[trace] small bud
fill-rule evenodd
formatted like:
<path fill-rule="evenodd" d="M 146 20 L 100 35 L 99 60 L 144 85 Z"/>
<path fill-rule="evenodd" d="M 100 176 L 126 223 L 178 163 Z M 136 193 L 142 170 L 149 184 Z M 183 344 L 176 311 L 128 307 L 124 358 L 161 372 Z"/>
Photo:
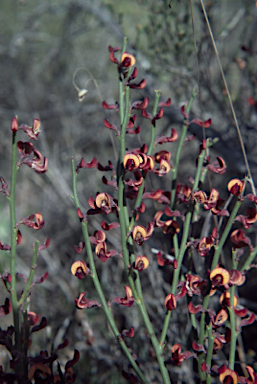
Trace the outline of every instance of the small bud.
<path fill-rule="evenodd" d="M 12 121 L 12 123 L 11 128 L 13 132 L 17 132 L 19 128 L 18 123 L 17 116 L 15 116 Z"/>

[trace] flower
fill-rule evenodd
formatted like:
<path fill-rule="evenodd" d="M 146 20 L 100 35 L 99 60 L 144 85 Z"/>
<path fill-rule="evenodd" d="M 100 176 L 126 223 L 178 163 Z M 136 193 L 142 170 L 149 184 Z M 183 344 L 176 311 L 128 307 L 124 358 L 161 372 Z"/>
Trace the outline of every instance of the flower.
<path fill-rule="evenodd" d="M 133 228 L 132 235 L 133 240 L 140 246 L 142 245 L 144 241 L 148 240 L 151 236 L 153 232 L 154 226 L 152 222 L 149 222 L 147 228 L 146 228 L 141 225 L 137 225 Z"/>
<path fill-rule="evenodd" d="M 95 201 L 94 199 L 95 198 L 91 197 L 87 200 L 91 208 L 87 213 L 89 215 L 100 213 L 104 212 L 106 214 L 110 213 L 113 209 L 117 207 L 117 205 L 112 196 L 111 196 L 107 193 L 102 192 L 102 193 L 97 194 Z"/>
<path fill-rule="evenodd" d="M 76 170 L 76 172 L 77 174 L 80 168 L 85 168 L 85 169 L 89 168 L 93 168 L 97 165 L 97 161 L 96 157 L 93 157 L 93 158 L 90 162 L 86 163 L 83 157 L 80 162 L 77 165 Z"/>
<path fill-rule="evenodd" d="M 216 207 L 219 197 L 219 191 L 217 189 L 213 188 L 212 189 L 210 193 L 209 199 L 206 199 L 205 203 L 204 204 L 204 208 L 207 210 L 209 210 Z"/>
<path fill-rule="evenodd" d="M 106 236 L 104 232 L 100 230 L 96 230 L 98 231 L 95 231 L 94 236 L 90 236 L 89 239 L 92 244 L 97 244 L 105 241 L 106 240 Z"/>
<path fill-rule="evenodd" d="M 138 168 L 140 164 L 141 159 L 140 156 L 133 153 L 126 153 L 123 159 L 123 164 L 124 168 L 130 171 L 130 172 Z"/>
<path fill-rule="evenodd" d="M 243 225 L 245 229 L 249 229 L 252 225 L 254 223 L 257 221 L 257 212 L 255 208 L 253 207 L 249 207 L 248 206 L 245 217 L 244 215 L 238 215 L 235 219 L 235 221 L 240 221 Z"/>
<path fill-rule="evenodd" d="M 28 142 L 26 142 L 18 141 L 17 146 L 20 158 L 17 164 L 18 168 L 19 167 L 23 164 L 25 164 L 32 168 L 38 173 L 45 173 L 47 170 L 48 160 L 47 158 L 42 156 L 42 155 L 39 151 L 35 149 L 32 143 Z M 30 157 L 30 156 L 33 152 L 34 156 L 34 158 Z"/>
<path fill-rule="evenodd" d="M 241 248 L 249 246 L 251 248 L 252 248 L 251 241 L 249 237 L 245 236 L 245 231 L 240 229 L 235 229 L 231 234 L 231 236 L 230 236 L 235 248 Z"/>
<path fill-rule="evenodd" d="M 118 252 L 112 249 L 108 251 L 107 252 L 107 247 L 106 242 L 100 242 L 99 244 L 98 242 L 95 248 L 95 252 L 96 254 L 102 262 L 105 262 L 110 258 L 118 254 Z"/>
<path fill-rule="evenodd" d="M 83 260 L 80 260 L 76 261 L 72 264 L 71 269 L 72 274 L 78 278 L 79 280 L 83 279 L 87 276 L 90 271 L 86 264 Z"/>
<path fill-rule="evenodd" d="M 39 230 L 43 228 L 44 224 L 43 217 L 41 213 L 34 213 L 36 214 L 32 214 L 28 217 L 25 217 L 21 219 L 19 224 L 17 225 L 23 224 L 30 228 L 32 228 L 36 230 Z M 33 221 L 34 220 L 36 221 Z"/>
<path fill-rule="evenodd" d="M 29 125 L 23 124 L 19 126 L 19 129 L 22 129 L 29 137 L 29 139 L 32 139 L 37 140 L 37 137 L 40 131 L 40 127 L 41 123 L 39 119 L 35 118 L 33 121 L 33 123 L 32 127 L 27 126 Z"/>
<path fill-rule="evenodd" d="M 134 66 L 136 61 L 135 57 L 133 55 L 126 52 L 124 52 L 121 56 L 121 66 L 126 67 L 124 68 L 128 68 Z"/>
<path fill-rule="evenodd" d="M 6 297 L 4 304 L 0 306 L 0 317 L 6 315 L 12 311 L 12 307 L 11 302 L 8 297 L 7 299 Z"/>
<path fill-rule="evenodd" d="M 212 270 L 210 274 L 210 279 L 212 283 L 212 285 L 216 287 L 219 286 L 225 286 L 229 281 L 229 277 L 230 279 L 229 273 L 226 269 L 219 267 L 217 267 Z"/>
<path fill-rule="evenodd" d="M 173 345 L 171 350 L 172 354 L 171 360 L 174 364 L 179 366 L 184 360 L 189 358 L 195 355 L 188 351 L 186 351 L 183 353 L 181 353 L 181 345 L 177 343 Z"/>
<path fill-rule="evenodd" d="M 136 260 L 135 261 L 132 266 L 134 267 L 132 268 L 139 271 L 139 272 L 145 269 L 149 266 L 149 260 L 146 256 L 142 255 L 144 256 L 137 256 Z"/>
<path fill-rule="evenodd" d="M 121 78 L 125 79 L 130 73 L 128 70 L 135 65 L 136 61 L 135 57 L 131 54 L 126 52 L 123 52 L 121 56 L 120 61 L 115 57 L 115 53 L 120 51 L 120 47 L 114 47 L 110 46 L 108 47 L 110 54 L 110 59 L 113 63 L 117 64 L 118 71 L 120 75 L 120 79 Z M 136 67 L 131 75 L 130 75 L 128 80 L 130 80 L 136 77 L 137 73 Z"/>
<path fill-rule="evenodd" d="M 204 237 L 199 241 L 197 249 L 199 254 L 201 257 L 205 257 L 209 252 L 214 245 L 215 242 L 213 237 L 211 236 L 207 237 Z"/>
<path fill-rule="evenodd" d="M 133 305 L 134 301 L 134 297 L 133 297 L 131 288 L 128 286 L 123 287 L 125 288 L 126 295 L 125 298 L 121 297 L 115 297 L 112 301 L 112 302 L 123 305 L 124 306 L 129 307 Z"/>
<path fill-rule="evenodd" d="M 165 159 L 161 159 L 160 162 L 160 164 L 159 169 L 155 167 L 153 170 L 153 174 L 154 173 L 161 177 L 165 175 L 169 172 L 171 168 L 169 162 L 168 163 Z"/>
<path fill-rule="evenodd" d="M 220 174 L 224 174 L 226 171 L 226 166 L 225 162 L 221 157 L 217 157 L 217 160 L 208 165 L 207 166 L 208 170 L 215 173 Z"/>
<path fill-rule="evenodd" d="M 234 295 L 233 299 L 233 303 L 231 306 L 230 301 L 230 292 L 228 291 L 226 291 L 222 293 L 219 300 L 220 304 L 225 307 L 235 307 L 237 306 L 239 301 L 238 296 Z"/>
<path fill-rule="evenodd" d="M 238 375 L 235 371 L 228 368 L 224 365 L 222 365 L 218 370 L 219 375 L 219 379 L 221 382 L 222 383 L 226 383 L 237 384 L 238 382 Z"/>
<path fill-rule="evenodd" d="M 75 304 L 78 309 L 90 308 L 94 306 L 102 307 L 101 306 L 101 304 L 94 300 L 90 300 L 86 299 L 86 295 L 85 292 L 82 292 L 79 296 L 79 298 L 77 299 L 75 299 Z"/>
<path fill-rule="evenodd" d="M 235 179 L 230 180 L 227 186 L 229 192 L 234 195 L 237 196 L 241 195 L 243 192 L 245 187 L 245 183 L 244 180 L 241 180 L 237 178 L 233 178 Z"/>
<path fill-rule="evenodd" d="M 164 305 L 166 309 L 167 308 L 170 312 L 171 311 L 176 308 L 177 305 L 175 295 L 170 293 L 166 296 Z"/>

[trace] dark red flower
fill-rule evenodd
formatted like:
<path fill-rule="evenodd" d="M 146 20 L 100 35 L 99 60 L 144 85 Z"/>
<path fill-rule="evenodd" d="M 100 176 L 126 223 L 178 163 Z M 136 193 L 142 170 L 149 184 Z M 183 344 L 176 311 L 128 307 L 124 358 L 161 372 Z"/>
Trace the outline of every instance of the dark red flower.
<path fill-rule="evenodd" d="M 105 242 L 100 242 L 102 243 L 98 243 L 95 248 L 95 252 L 96 254 L 102 262 L 105 262 L 110 258 L 116 255 L 118 255 L 118 252 L 112 249 L 108 251 L 107 250 L 107 246 Z"/>
<path fill-rule="evenodd" d="M 89 215 L 100 213 L 104 212 L 106 214 L 110 213 L 113 209 L 117 207 L 117 205 L 114 200 L 112 196 L 111 196 L 107 193 L 102 192 L 102 193 L 97 194 L 95 201 L 94 199 L 95 198 L 91 197 L 87 200 L 91 208 L 87 213 Z"/>
<path fill-rule="evenodd" d="M 12 308 L 11 302 L 8 297 L 7 299 L 6 297 L 5 304 L 0 306 L 0 317 L 6 315 L 11 312 Z"/>
<path fill-rule="evenodd" d="M 94 300 L 90 300 L 86 299 L 86 295 L 85 292 L 82 292 L 79 296 L 79 298 L 77 299 L 75 299 L 75 304 L 78 309 L 90 308 L 96 306 L 101 307 L 101 304 Z"/>
<path fill-rule="evenodd" d="M 86 163 L 83 157 L 80 162 L 77 165 L 76 169 L 76 173 L 78 173 L 79 169 L 82 168 L 86 168 L 84 169 L 90 168 L 94 168 L 97 164 L 97 160 L 94 156 L 92 160 L 91 161 L 91 162 Z"/>
<path fill-rule="evenodd" d="M 252 225 L 254 223 L 257 221 L 257 212 L 255 208 L 253 207 L 249 207 L 248 206 L 245 217 L 244 215 L 238 215 L 235 219 L 235 221 L 240 221 L 243 225 L 245 229 L 249 229 Z"/>
<path fill-rule="evenodd" d="M 19 167 L 23 164 L 27 165 L 33 169 L 38 173 L 45 173 L 47 170 L 48 160 L 47 158 L 42 156 L 42 155 L 39 151 L 35 149 L 32 143 L 28 142 L 24 142 L 18 141 L 17 146 L 19 154 L 19 158 L 20 158 L 17 164 L 18 168 Z M 35 157 L 30 157 L 30 156 L 33 152 L 34 156 Z"/>
<path fill-rule="evenodd" d="M 217 157 L 217 160 L 208 165 L 207 166 L 208 170 L 215 173 L 220 174 L 224 174 L 226 171 L 226 166 L 225 162 L 221 157 Z"/>
<path fill-rule="evenodd" d="M 250 238 L 245 236 L 245 231 L 240 229 L 235 229 L 231 234 L 231 236 L 230 236 L 235 248 L 241 248 L 249 246 L 250 248 L 252 247 Z"/>
<path fill-rule="evenodd" d="M 181 353 L 181 345 L 177 343 L 173 345 L 171 350 L 172 354 L 171 361 L 176 365 L 181 365 L 181 364 L 184 360 L 189 358 L 195 355 L 188 351 L 186 351 L 183 353 Z"/>
<path fill-rule="evenodd" d="M 22 129 L 28 135 L 30 139 L 37 140 L 37 137 L 40 131 L 40 126 L 41 124 L 39 119 L 35 118 L 33 121 L 33 123 L 32 127 L 27 126 L 29 125 L 23 124 L 18 127 L 20 128 L 18 129 Z"/>
<path fill-rule="evenodd" d="M 177 305 L 175 295 L 170 293 L 166 296 L 164 305 L 166 309 L 167 308 L 170 312 L 171 311 L 176 308 Z"/>
<path fill-rule="evenodd" d="M 22 224 L 26 225 L 27 227 L 32 228 L 36 230 L 39 230 L 43 228 L 44 224 L 43 217 L 41 214 L 42 213 L 36 213 L 29 216 L 30 217 L 25 217 L 21 219 L 19 225 Z"/>
<path fill-rule="evenodd" d="M 126 294 L 125 298 L 121 297 L 115 297 L 112 301 L 112 302 L 123 305 L 123 306 L 130 307 L 133 305 L 134 301 L 134 297 L 133 297 L 131 288 L 129 286 L 125 286 L 125 290 Z"/>
<path fill-rule="evenodd" d="M 154 146 L 156 146 L 158 144 L 163 144 L 169 142 L 175 142 L 177 140 L 178 136 L 178 135 L 177 131 L 173 128 L 171 130 L 171 136 L 165 136 L 162 134 L 159 138 L 158 135 L 155 139 Z"/>

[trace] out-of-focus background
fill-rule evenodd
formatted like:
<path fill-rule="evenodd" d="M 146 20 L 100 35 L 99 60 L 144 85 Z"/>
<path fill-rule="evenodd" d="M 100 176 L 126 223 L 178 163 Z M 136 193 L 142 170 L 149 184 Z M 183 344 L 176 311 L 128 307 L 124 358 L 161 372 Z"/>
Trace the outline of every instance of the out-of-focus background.
<path fill-rule="evenodd" d="M 190 2 L 186 0 L 163 1 L 159 0 L 138 1 L 114 0 L 51 0 L 0 0 L 0 110 L 1 128 L 0 151 L 0 173 L 10 185 L 10 164 L 11 122 L 14 115 L 18 115 L 19 123 L 31 125 L 34 117 L 41 119 L 42 129 L 38 141 L 33 143 L 49 160 L 49 172 L 40 176 L 24 165 L 18 173 L 17 202 L 17 219 L 39 211 L 43 214 L 45 225 L 42 231 L 36 233 L 26 228 L 22 228 L 23 242 L 19 249 L 18 272 L 28 275 L 32 251 L 30 246 L 38 237 L 42 242 L 49 236 L 52 245 L 39 256 L 37 276 L 49 271 L 49 278 L 41 285 L 36 286 L 31 295 L 31 309 L 48 319 L 49 328 L 34 338 L 35 351 L 58 344 L 66 336 L 71 343 L 63 353 L 63 360 L 71 357 L 74 348 L 81 350 L 81 359 L 77 366 L 78 383 L 124 383 L 120 373 L 122 369 L 130 370 L 99 309 L 80 311 L 75 309 L 74 300 L 85 289 L 89 298 L 98 299 L 89 277 L 80 283 L 70 272 L 71 263 L 82 256 L 75 253 L 73 246 L 82 240 L 80 226 L 71 199 L 71 157 L 77 162 L 83 157 L 89 162 L 94 155 L 101 164 L 106 165 L 108 160 L 115 162 L 117 147 L 115 135 L 104 127 L 103 118 L 119 123 L 114 111 L 104 111 L 100 102 L 114 103 L 118 96 L 118 80 L 116 67 L 109 59 L 108 45 L 122 47 L 124 35 L 128 38 L 127 51 L 137 56 L 138 80 L 147 79 L 147 88 L 130 92 L 132 101 L 148 96 L 152 106 L 155 88 L 162 92 L 161 100 L 172 99 L 172 106 L 165 109 L 165 116 L 158 124 L 158 134 L 169 134 L 172 127 L 180 130 L 183 119 L 179 109 L 190 97 L 194 87 L 198 88 L 198 75 L 201 89 L 202 110 L 204 119 L 212 118 L 212 125 L 205 134 L 220 138 L 212 153 L 213 161 L 218 154 L 226 161 L 228 172 L 222 176 L 211 176 L 213 186 L 221 189 L 227 199 L 226 182 L 233 177 L 243 177 L 246 171 L 234 122 L 199 0 L 193 0 L 194 34 L 192 24 Z M 208 0 L 205 4 L 241 129 L 254 180 L 257 184 L 256 150 L 257 132 L 257 65 L 257 9 L 254 0 Z M 154 236 L 145 251 L 153 261 L 143 280 L 151 318 L 156 328 L 161 330 L 164 312 L 163 301 L 168 292 L 171 269 L 164 272 L 158 268 L 155 258 L 150 254 L 151 247 L 158 247 L 170 253 L 170 242 L 159 235 Z M 151 347 L 136 308 L 119 308 L 113 305 L 119 329 L 135 327 L 137 336 L 127 343 L 138 352 L 138 362 L 147 367 L 150 383 L 159 383 L 158 372 L 151 356 Z M 97 266 L 108 300 L 123 293 L 124 279 L 121 260 L 113 259 L 103 265 L 97 259 Z M 79 194 L 83 208 L 88 209 L 87 199 L 98 191 L 112 192 L 111 187 L 105 188 L 101 182 L 102 174 L 95 170 L 81 170 L 78 179 Z M 196 134 L 196 139 L 185 146 L 178 181 L 186 183 L 189 176 L 194 176 L 194 166 L 202 133 L 201 128 L 190 126 L 190 134 Z M 181 306 L 180 311 L 174 312 L 173 323 L 168 335 L 169 345 L 177 341 L 186 346 L 189 330 L 181 329 L 187 311 Z M 8 243 L 9 222 L 6 201 L 1 196 L 0 241 Z M 191 361 L 178 370 L 173 368 L 174 381 L 195 383 Z M 149 125 L 139 114 L 137 122 L 143 127 L 138 139 L 133 137 L 135 147 L 149 142 Z M 169 190 L 170 178 L 153 177 L 147 185 L 149 191 L 157 186 Z M 119 233 L 116 229 L 108 238 L 108 246 L 120 250 Z M 257 348 L 251 341 L 256 330 L 253 329 L 245 335 L 246 353 Z M 91 234 L 100 227 L 100 218 L 94 216 L 90 221 Z M 83 101 L 79 102 L 74 82 L 78 88 L 86 88 L 88 92 Z M 192 116 L 201 118 L 201 111 L 197 97 L 192 109 Z M 256 311 L 256 300 L 247 292 L 244 296 Z M 7 266 L 7 256 L 1 251 L 2 263 Z M 1 318 L 0 326 L 4 327 L 4 323 L 10 320 Z M 26 135 L 21 133 L 20 140 L 26 141 Z M 257 287 L 253 281 L 250 286 L 251 291 Z M 173 144 L 164 148 L 173 151 Z M 6 295 L 2 287 L 2 302 Z M 197 73 L 196 52 L 199 66 Z M 193 37 L 195 33 L 196 51 Z M 122 288 L 117 291 L 117 283 Z"/>

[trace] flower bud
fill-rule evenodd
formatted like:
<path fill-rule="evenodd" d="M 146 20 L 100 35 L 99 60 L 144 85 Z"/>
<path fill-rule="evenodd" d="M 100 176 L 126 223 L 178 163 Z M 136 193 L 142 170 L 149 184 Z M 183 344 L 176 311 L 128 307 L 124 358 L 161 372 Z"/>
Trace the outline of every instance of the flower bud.
<path fill-rule="evenodd" d="M 17 132 L 19 128 L 18 123 L 17 116 L 15 116 L 12 121 L 11 128 L 13 132 Z"/>

